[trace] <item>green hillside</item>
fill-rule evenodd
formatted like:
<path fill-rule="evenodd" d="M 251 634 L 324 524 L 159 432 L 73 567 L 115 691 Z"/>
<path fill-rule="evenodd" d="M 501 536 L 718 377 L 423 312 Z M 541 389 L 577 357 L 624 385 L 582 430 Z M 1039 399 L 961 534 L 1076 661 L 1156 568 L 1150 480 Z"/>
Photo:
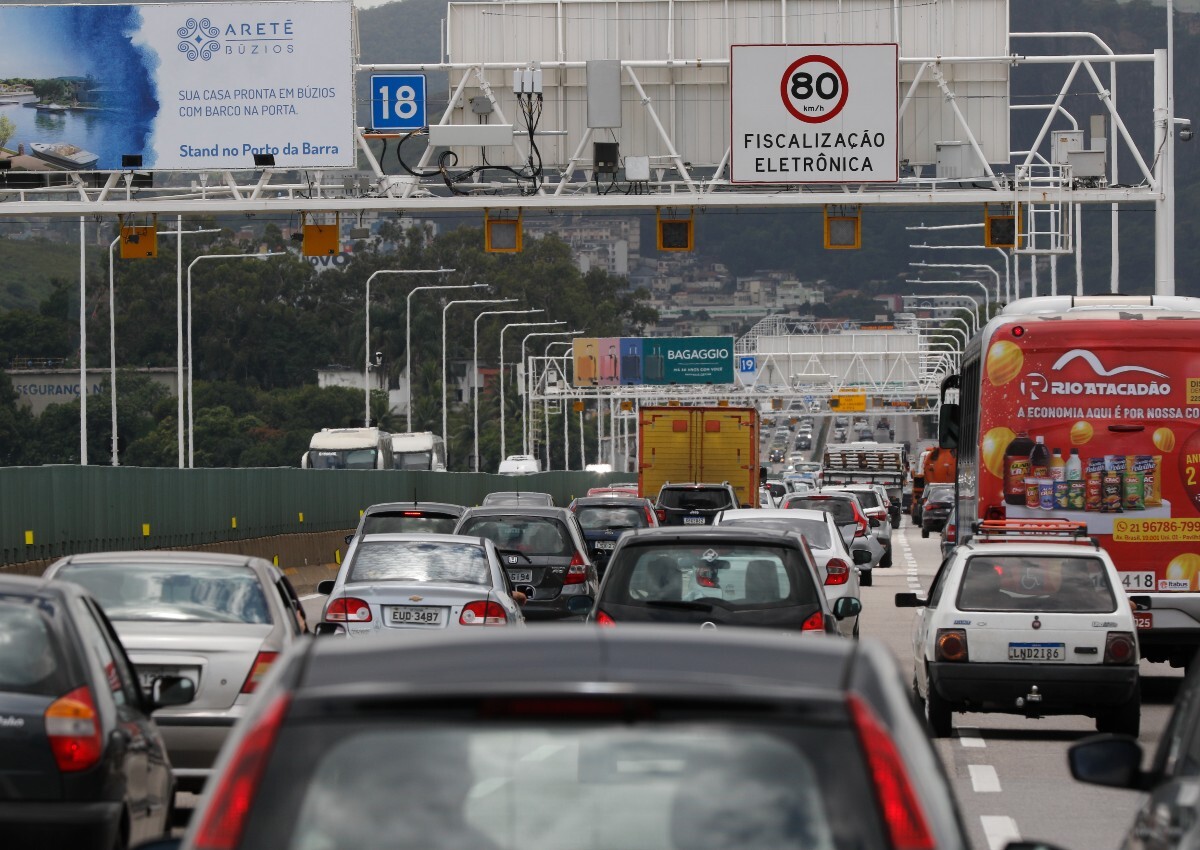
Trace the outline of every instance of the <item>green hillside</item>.
<path fill-rule="evenodd" d="M 0 309 L 19 309 L 36 311 L 42 300 L 51 292 L 51 279 L 79 280 L 79 245 L 38 239 L 22 240 L 0 239 Z"/>

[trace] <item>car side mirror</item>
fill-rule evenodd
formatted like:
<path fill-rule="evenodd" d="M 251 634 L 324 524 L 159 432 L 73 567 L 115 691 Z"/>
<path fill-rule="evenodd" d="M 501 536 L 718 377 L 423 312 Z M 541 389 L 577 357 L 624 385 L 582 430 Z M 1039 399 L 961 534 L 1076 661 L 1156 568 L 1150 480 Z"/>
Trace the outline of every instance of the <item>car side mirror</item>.
<path fill-rule="evenodd" d="M 957 449 L 959 441 L 959 405 L 955 403 L 943 403 L 940 408 L 939 415 L 939 448 L 948 449 Z"/>
<path fill-rule="evenodd" d="M 847 597 L 838 598 L 833 605 L 832 612 L 835 619 L 839 620 L 858 615 L 862 609 L 862 602 L 856 597 Z"/>
<path fill-rule="evenodd" d="M 150 697 L 153 711 L 164 707 L 184 705 L 192 702 L 195 698 L 195 682 L 191 679 L 186 677 L 166 675 L 157 677 L 152 681 Z"/>
<path fill-rule="evenodd" d="M 1110 787 L 1132 789 L 1143 789 L 1145 785 L 1140 767 L 1143 755 L 1142 749 L 1134 739 L 1124 736 L 1102 735 L 1088 738 L 1071 746 L 1068 750 L 1068 762 L 1072 776 L 1079 781 Z"/>
<path fill-rule="evenodd" d="M 900 592 L 895 594 L 895 607 L 902 608 L 917 608 L 926 606 L 927 600 L 921 598 L 914 592 Z"/>
<path fill-rule="evenodd" d="M 588 595 L 577 595 L 569 598 L 566 606 L 569 613 L 575 615 L 586 615 L 590 613 L 594 604 L 594 599 Z"/>
<path fill-rule="evenodd" d="M 336 581 L 332 579 L 320 580 L 316 587 L 316 593 L 327 596 L 332 594 L 336 585 Z"/>
<path fill-rule="evenodd" d="M 872 559 L 871 553 L 867 550 L 859 548 L 852 551 L 851 555 L 853 562 L 856 566 L 862 566 L 870 563 Z"/>

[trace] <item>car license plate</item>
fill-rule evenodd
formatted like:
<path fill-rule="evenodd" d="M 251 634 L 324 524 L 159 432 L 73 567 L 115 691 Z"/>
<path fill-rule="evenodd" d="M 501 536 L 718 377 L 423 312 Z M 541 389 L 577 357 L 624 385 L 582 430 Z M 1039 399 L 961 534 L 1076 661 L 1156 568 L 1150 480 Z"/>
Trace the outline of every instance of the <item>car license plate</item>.
<path fill-rule="evenodd" d="M 1013 661 L 1060 661 L 1065 659 L 1065 643 L 1008 643 L 1008 660 Z"/>
<path fill-rule="evenodd" d="M 443 609 L 438 607 L 416 606 L 391 606 L 388 610 L 387 616 L 389 624 L 398 625 L 438 626 L 443 624 Z"/>
<path fill-rule="evenodd" d="M 682 521 L 684 525 L 693 524 L 705 524 L 705 517 L 684 517 Z"/>
<path fill-rule="evenodd" d="M 1140 630 L 1149 629 L 1153 628 L 1153 612 L 1134 612 L 1134 616 L 1136 628 Z"/>
<path fill-rule="evenodd" d="M 1157 580 L 1154 572 L 1150 571 L 1136 571 L 1132 572 L 1118 572 L 1124 590 L 1131 592 L 1150 591 L 1155 590 Z"/>
<path fill-rule="evenodd" d="M 595 548 L 598 550 L 614 550 L 616 543 L 616 541 L 601 540 L 603 541 L 595 541 Z"/>
<path fill-rule="evenodd" d="M 528 583 L 532 582 L 532 570 L 509 570 L 508 574 L 511 582 L 516 583 Z"/>

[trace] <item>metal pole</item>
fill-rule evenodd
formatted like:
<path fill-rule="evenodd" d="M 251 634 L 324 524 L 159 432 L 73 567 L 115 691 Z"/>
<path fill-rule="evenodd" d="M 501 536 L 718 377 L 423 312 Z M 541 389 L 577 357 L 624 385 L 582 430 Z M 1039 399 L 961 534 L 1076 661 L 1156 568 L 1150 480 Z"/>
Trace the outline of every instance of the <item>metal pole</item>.
<path fill-rule="evenodd" d="M 905 298 L 935 298 L 959 301 L 966 301 L 972 305 L 970 310 L 962 310 L 970 315 L 973 332 L 978 332 L 979 328 L 978 318 L 976 312 L 978 309 L 978 303 L 973 297 L 964 295 L 913 294 Z"/>
<path fill-rule="evenodd" d="M 406 300 L 406 324 L 405 351 L 407 378 L 406 382 L 406 412 L 407 416 L 406 427 L 407 432 L 411 433 L 413 429 L 412 422 L 412 386 L 415 379 L 412 363 L 411 332 L 411 312 L 412 296 L 420 291 L 433 290 L 440 290 L 438 291 L 478 288 L 485 288 L 488 284 L 476 284 L 419 286 L 412 289 L 408 294 Z M 454 271 L 452 270 L 438 270 L 442 271 Z"/>
<path fill-rule="evenodd" d="M 526 404 L 531 394 L 529 390 L 532 384 L 526 374 L 524 382 L 525 396 L 522 400 L 522 433 L 524 453 L 530 454 L 529 446 L 530 442 L 528 431 L 528 423 L 526 415 Z M 521 361 L 527 371 L 530 371 L 528 365 L 525 361 L 525 348 L 529 338 L 549 336 L 578 335 L 582 331 L 573 330 L 569 331 L 556 331 L 534 332 L 528 334 L 523 338 L 521 346 Z M 548 325 L 557 325 L 565 323 L 563 321 L 544 323 Z"/>
<path fill-rule="evenodd" d="M 1173 295 L 1175 291 L 1174 271 L 1173 230 L 1174 196 L 1173 185 L 1173 144 L 1174 132 L 1171 95 L 1170 63 L 1174 60 L 1168 49 L 1154 50 L 1154 150 L 1158 151 L 1154 168 L 1157 185 L 1155 207 L 1155 295 Z M 1172 42 L 1172 3 L 1168 0 L 1168 43 Z"/>
<path fill-rule="evenodd" d="M 995 292 L 998 305 L 1001 301 L 1001 282 L 999 272 L 994 268 L 986 264 L 959 264 L 911 262 L 908 265 L 921 268 L 958 268 L 986 270 L 995 276 L 996 282 L 996 287 Z"/>
<path fill-rule="evenodd" d="M 990 317 L 990 298 L 987 287 L 982 282 L 972 279 L 942 280 L 933 280 L 917 279 L 909 282 L 916 284 L 943 284 L 958 285 L 966 283 L 970 283 L 980 286 L 983 291 L 985 299 L 985 317 Z"/>
<path fill-rule="evenodd" d="M 182 215 L 178 215 L 177 220 L 177 398 L 178 403 L 177 420 L 178 452 L 178 468 L 184 468 L 184 427 L 183 423 L 184 415 L 184 384 L 183 363 L 184 359 L 183 342 L 182 239 Z"/>
<path fill-rule="evenodd" d="M 539 308 L 520 310 L 484 311 L 475 316 L 473 331 L 473 369 L 472 374 L 474 421 L 474 449 L 473 453 L 474 471 L 480 472 L 479 419 L 479 377 L 478 354 L 478 337 L 479 321 L 486 316 L 539 313 L 544 311 Z"/>
<path fill-rule="evenodd" d="M 80 284 L 80 310 L 79 314 L 80 332 L 80 464 L 84 466 L 88 465 L 87 426 L 87 385 L 86 362 L 87 329 L 86 322 L 86 217 L 80 215 L 79 224 L 80 251 L 79 256 Z"/>
<path fill-rule="evenodd" d="M 565 321 L 550 321 L 548 322 L 537 322 L 511 323 L 504 326 L 500 331 L 499 365 L 500 378 L 499 383 L 500 416 L 501 434 L 501 460 L 507 459 L 506 434 L 506 412 L 504 382 L 504 335 L 508 329 L 516 327 L 541 327 L 561 325 Z"/>
<path fill-rule="evenodd" d="M 109 298 L 108 307 L 109 311 L 110 355 L 110 396 L 111 418 L 111 466 L 118 466 L 118 441 L 117 401 L 116 351 L 115 338 L 115 323 L 114 262 L 113 249 L 121 239 L 120 232 L 110 243 L 108 254 L 109 264 Z"/>
<path fill-rule="evenodd" d="M 441 398 L 442 408 L 442 438 L 446 453 L 446 467 L 450 469 L 450 447 L 448 439 L 448 408 L 446 383 L 447 375 L 447 350 L 446 327 L 448 310 L 453 306 L 460 304 L 487 304 L 512 303 L 517 299 L 477 299 L 450 301 L 443 307 L 442 314 Z"/>

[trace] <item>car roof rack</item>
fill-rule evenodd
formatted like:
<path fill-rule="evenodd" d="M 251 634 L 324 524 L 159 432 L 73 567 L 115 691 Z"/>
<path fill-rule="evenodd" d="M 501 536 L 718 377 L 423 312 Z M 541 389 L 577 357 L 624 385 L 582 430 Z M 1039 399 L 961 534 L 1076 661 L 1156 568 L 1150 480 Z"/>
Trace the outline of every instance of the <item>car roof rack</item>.
<path fill-rule="evenodd" d="M 1096 538 L 1089 536 L 1086 523 L 1055 518 L 1038 519 L 978 520 L 972 526 L 973 533 L 971 542 L 1009 542 L 1036 539 L 1048 542 L 1089 544 L 1099 549 L 1099 542 Z"/>

